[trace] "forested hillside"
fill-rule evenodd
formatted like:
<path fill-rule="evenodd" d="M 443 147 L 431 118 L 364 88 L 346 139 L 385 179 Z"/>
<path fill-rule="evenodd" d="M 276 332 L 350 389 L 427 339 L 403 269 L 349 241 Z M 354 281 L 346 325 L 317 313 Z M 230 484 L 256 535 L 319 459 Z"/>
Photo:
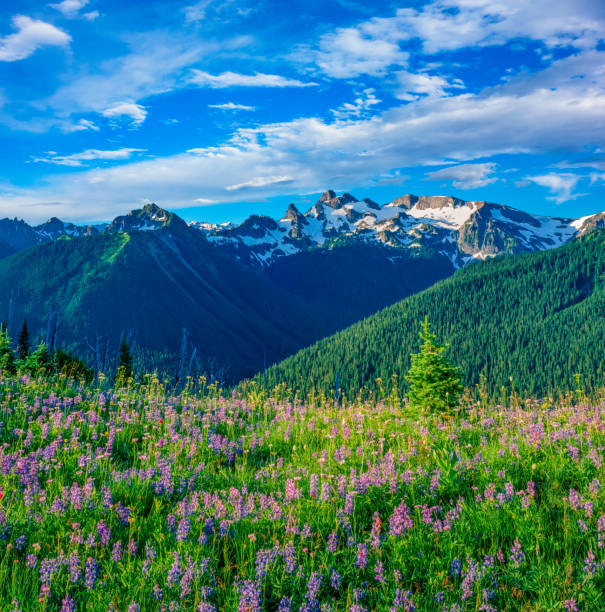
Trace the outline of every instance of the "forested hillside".
<path fill-rule="evenodd" d="M 321 387 L 327 391 L 335 388 L 337 382 L 346 395 L 353 395 L 362 387 L 379 390 L 379 377 L 386 386 L 394 373 L 399 375 L 400 385 L 406 387 L 402 376 L 408 371 L 410 354 L 417 350 L 420 324 L 426 314 L 440 338 L 449 344 L 447 355 L 459 365 L 466 385 L 476 385 L 484 374 L 488 391 L 495 394 L 502 386 L 535 396 L 576 387 L 575 374 L 580 373 L 582 385 L 593 386 L 605 383 L 605 232 L 599 231 L 554 250 L 472 264 L 445 280 L 301 351 L 257 376 L 257 381 L 272 386 L 281 381 L 302 392 Z"/>

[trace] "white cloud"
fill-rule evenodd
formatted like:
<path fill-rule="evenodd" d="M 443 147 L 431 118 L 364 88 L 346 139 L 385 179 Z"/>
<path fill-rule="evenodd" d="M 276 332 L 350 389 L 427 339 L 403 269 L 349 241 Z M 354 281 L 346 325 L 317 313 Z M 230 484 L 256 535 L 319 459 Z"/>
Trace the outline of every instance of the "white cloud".
<path fill-rule="evenodd" d="M 351 103 L 345 103 L 336 109 L 331 111 L 335 118 L 342 121 L 344 120 L 357 119 L 367 116 L 372 111 L 373 107 L 382 101 L 375 96 L 375 89 L 371 88 L 365 88 L 362 92 L 358 93 L 356 99 Z"/>
<path fill-rule="evenodd" d="M 164 33 L 157 32 L 131 36 L 129 42 L 131 49 L 129 53 L 87 67 L 82 65 L 79 73 L 71 77 L 71 81 L 57 90 L 50 98 L 40 101 L 39 106 L 43 108 L 50 107 L 59 115 L 67 115 L 84 112 L 100 112 L 127 101 L 137 101 L 147 97 L 186 86 L 185 70 L 206 55 L 219 50 L 219 44 L 214 42 L 202 42 L 184 37 L 177 40 Z M 245 43 L 245 39 L 232 39 L 222 42 L 223 49 L 233 49 Z"/>
<path fill-rule="evenodd" d="M 265 176 L 263 177 L 256 177 L 243 183 L 234 185 L 230 185 L 225 188 L 228 191 L 235 191 L 247 188 L 256 188 L 279 184 L 288 183 L 293 182 L 290 176 Z"/>
<path fill-rule="evenodd" d="M 605 52 L 590 51 L 556 61 L 547 69 L 529 76 L 521 76 L 477 94 L 465 93 L 443 97 L 426 96 L 367 118 L 345 121 L 330 121 L 309 117 L 237 130 L 231 139 L 219 146 L 192 148 L 191 152 L 160 158 L 138 160 L 112 167 L 46 177 L 45 185 L 36 188 L 17 190 L 11 188 L 0 194 L 0 214 L 14 215 L 16 211 L 33 219 L 47 217 L 51 202 L 56 215 L 68 218 L 103 219 L 120 213 L 144 196 L 175 209 L 193 206 L 202 189 L 206 198 L 223 202 L 242 200 L 242 190 L 226 188 L 247 185 L 254 188 L 254 197 L 259 199 L 279 194 L 309 193 L 329 188 L 339 189 L 377 180 L 393 170 L 431 164 L 440 159 L 466 166 L 496 155 L 520 153 L 556 153 L 567 159 L 593 150 L 605 141 Z M 264 181 L 268 178 L 284 178 L 291 182 Z"/>
<path fill-rule="evenodd" d="M 531 176 L 526 177 L 526 180 L 533 182 L 538 185 L 545 187 L 554 195 L 549 198 L 558 204 L 575 199 L 582 194 L 572 192 L 582 177 L 571 173 L 550 173 L 545 175 Z"/>
<path fill-rule="evenodd" d="M 376 35 L 371 26 L 373 22 L 361 23 L 357 28 L 343 28 L 323 36 L 319 43 L 319 50 L 314 52 L 302 47 L 296 55 L 301 59 L 307 60 L 311 58 L 323 72 L 329 76 L 340 79 L 356 77 L 363 74 L 376 75 L 383 74 L 386 68 L 391 65 L 406 65 L 409 55 L 400 49 L 398 40 L 382 34 Z"/>
<path fill-rule="evenodd" d="M 396 74 L 398 85 L 396 95 L 399 99 L 408 101 L 413 100 L 420 96 L 441 97 L 448 95 L 446 90 L 451 89 L 464 89 L 464 84 L 458 78 L 449 83 L 444 77 L 425 73 L 413 73 L 406 71 L 398 71 Z"/>
<path fill-rule="evenodd" d="M 50 4 L 49 6 L 59 11 L 67 18 L 74 18 L 80 16 L 80 9 L 81 9 L 88 4 L 89 0 L 62 0 L 62 2 L 54 4 Z M 95 19 L 99 15 L 98 11 L 92 11 L 81 15 L 86 19 L 91 20 Z"/>
<path fill-rule="evenodd" d="M 129 159 L 134 152 L 142 152 L 146 149 L 128 148 L 122 148 L 115 150 L 105 150 L 89 149 L 82 152 L 64 156 L 60 156 L 53 151 L 49 151 L 46 157 L 36 158 L 35 161 L 75 167 L 84 165 L 83 162 L 97 160 L 106 160 L 117 161 Z"/>
<path fill-rule="evenodd" d="M 256 110 L 256 107 L 230 102 L 226 103 L 218 104 L 211 104 L 207 106 L 210 108 L 214 108 L 224 110 L 230 110 L 234 111 L 241 110 L 252 111 Z"/>
<path fill-rule="evenodd" d="M 195 198 L 194 201 L 195 202 L 202 204 L 213 204 L 218 202 L 215 200 L 210 199 L 206 198 Z"/>
<path fill-rule="evenodd" d="M 17 31 L 0 39 L 0 61 L 10 62 L 24 59 L 30 56 L 38 49 L 45 46 L 67 46 L 72 38 L 66 33 L 50 24 L 21 15 L 17 15 L 12 20 L 12 24 Z"/>
<path fill-rule="evenodd" d="M 201 87 L 219 88 L 238 87 L 274 87 L 278 88 L 289 87 L 304 87 L 315 86 L 316 83 L 309 82 L 305 83 L 298 80 L 285 77 L 278 75 L 258 73 L 251 75 L 240 74 L 228 71 L 217 75 L 213 75 L 197 69 L 193 69 L 190 82 Z"/>
<path fill-rule="evenodd" d="M 105 118 L 112 118 L 127 117 L 131 119 L 133 125 L 138 126 L 144 122 L 147 115 L 145 107 L 132 102 L 123 102 L 115 105 L 100 112 Z"/>
<path fill-rule="evenodd" d="M 447 167 L 427 174 L 427 177 L 432 180 L 440 180 L 452 181 L 454 186 L 461 189 L 471 189 L 485 186 L 498 180 L 496 177 L 490 176 L 496 171 L 497 163 L 490 163 L 465 164 Z"/>
<path fill-rule="evenodd" d="M 401 8 L 391 17 L 375 17 L 351 27 L 338 29 L 321 37 L 317 49 L 303 45 L 294 54 L 294 58 L 303 63 L 314 63 L 323 73 L 335 78 L 352 78 L 363 74 L 383 75 L 389 66 L 406 67 L 409 55 L 401 46 L 418 39 L 425 53 L 433 54 L 471 47 L 481 47 L 506 44 L 509 40 L 528 38 L 539 42 L 550 48 L 569 45 L 585 49 L 595 46 L 605 30 L 605 3 L 592 0 L 503 0 L 435 0 L 419 8 Z M 445 89 L 445 83 L 439 83 L 436 77 L 426 80 L 419 76 L 412 84 L 416 87 L 424 87 L 430 90 L 410 89 L 411 93 L 429 93 L 440 85 Z"/>

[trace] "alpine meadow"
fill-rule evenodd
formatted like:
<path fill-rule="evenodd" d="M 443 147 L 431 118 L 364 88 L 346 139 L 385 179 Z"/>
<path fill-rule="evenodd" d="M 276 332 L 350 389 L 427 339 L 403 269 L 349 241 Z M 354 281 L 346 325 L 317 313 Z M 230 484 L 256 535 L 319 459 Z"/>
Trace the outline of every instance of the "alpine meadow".
<path fill-rule="evenodd" d="M 600 0 L 289 0 L 26 0 L 0 3 L 0 612 L 605 612 L 605 4 Z"/>

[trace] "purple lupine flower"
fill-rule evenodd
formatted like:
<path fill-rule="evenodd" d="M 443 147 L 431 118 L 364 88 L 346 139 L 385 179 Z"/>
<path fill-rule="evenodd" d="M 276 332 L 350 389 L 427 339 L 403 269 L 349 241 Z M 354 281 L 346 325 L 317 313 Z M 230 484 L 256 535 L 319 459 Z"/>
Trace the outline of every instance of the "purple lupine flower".
<path fill-rule="evenodd" d="M 369 538 L 369 542 L 374 550 L 378 549 L 380 545 L 380 536 L 382 523 L 380 517 L 379 513 L 376 511 L 373 516 L 373 521 L 371 530 Z"/>
<path fill-rule="evenodd" d="M 104 485 L 101 489 L 101 491 L 102 505 L 107 508 L 111 507 L 113 503 L 113 498 L 111 490 L 106 486 Z"/>
<path fill-rule="evenodd" d="M 509 556 L 509 560 L 513 565 L 514 567 L 518 567 L 524 561 L 525 557 L 521 544 L 518 538 L 515 538 L 514 544 L 511 548 L 511 555 Z"/>
<path fill-rule="evenodd" d="M 67 560 L 68 569 L 70 577 L 70 581 L 75 584 L 80 580 L 81 574 L 81 566 L 79 558 L 76 552 L 72 552 L 69 556 Z"/>
<path fill-rule="evenodd" d="M 330 485 L 327 481 L 322 483 L 321 487 L 320 500 L 323 501 L 328 501 L 330 497 Z"/>
<path fill-rule="evenodd" d="M 316 609 L 318 605 L 318 598 L 321 587 L 322 580 L 322 576 L 320 572 L 312 572 L 312 573 L 308 580 L 307 587 L 307 591 L 305 595 L 305 599 L 307 604 L 307 609 L 312 610 Z"/>
<path fill-rule="evenodd" d="M 331 572 L 330 577 L 331 585 L 333 589 L 337 590 L 340 588 L 342 580 L 340 575 L 336 570 L 332 569 Z"/>
<path fill-rule="evenodd" d="M 391 536 L 395 536 L 405 535 L 406 532 L 413 528 L 413 521 L 410 516 L 410 512 L 404 501 L 400 505 L 395 508 L 389 522 L 389 532 Z"/>
<path fill-rule="evenodd" d="M 296 486 L 294 479 L 287 479 L 285 489 L 285 496 L 287 500 L 294 500 L 300 498 L 300 492 Z"/>
<path fill-rule="evenodd" d="M 163 594 L 162 590 L 157 583 L 156 583 L 153 588 L 152 592 L 152 596 L 155 600 L 159 601 L 163 599 Z"/>
<path fill-rule="evenodd" d="M 362 569 L 366 569 L 368 559 L 367 558 L 367 553 L 368 553 L 366 544 L 360 543 L 357 548 L 357 554 L 355 564 L 358 568 Z"/>
<path fill-rule="evenodd" d="M 62 601 L 60 612 L 75 612 L 76 608 L 75 602 L 71 597 L 69 594 L 66 594 Z"/>
<path fill-rule="evenodd" d="M 291 599 L 286 596 L 283 596 L 278 607 L 278 612 L 291 612 L 291 606 L 292 604 Z"/>
<path fill-rule="evenodd" d="M 397 587 L 391 610 L 397 611 L 401 608 L 406 612 L 411 612 L 416 609 L 416 606 L 412 599 L 412 591 L 404 591 L 398 588 Z"/>
<path fill-rule="evenodd" d="M 37 565 L 37 556 L 34 554 L 27 554 L 26 557 L 26 564 L 29 569 L 34 569 Z"/>
<path fill-rule="evenodd" d="M 181 573 L 180 560 L 180 556 L 178 552 L 173 552 L 173 562 L 171 567 L 167 575 L 167 582 L 168 586 L 173 586 L 179 580 Z"/>
<path fill-rule="evenodd" d="M 290 541 L 284 548 L 282 552 L 282 557 L 285 564 L 285 570 L 287 574 L 292 574 L 296 571 L 297 567 L 297 561 L 295 549 L 292 543 Z"/>
<path fill-rule="evenodd" d="M 129 554 L 132 558 L 136 555 L 137 549 L 137 544 L 133 537 L 130 541 L 129 544 Z"/>
<path fill-rule="evenodd" d="M 257 582 L 250 580 L 243 580 L 237 584 L 237 590 L 239 595 L 238 612 L 262 612 L 262 592 L 261 585 Z"/>
<path fill-rule="evenodd" d="M 111 538 L 111 532 L 104 521 L 102 520 L 97 523 L 97 535 L 99 536 L 100 540 L 102 546 L 107 546 Z"/>
<path fill-rule="evenodd" d="M 587 556 L 584 561 L 584 566 L 583 570 L 590 579 L 596 574 L 598 567 L 595 556 L 592 550 L 593 549 L 589 549 Z"/>
<path fill-rule="evenodd" d="M 477 564 L 470 558 L 467 558 L 468 569 L 464 573 L 461 585 L 462 593 L 461 600 L 463 601 L 470 598 L 473 594 L 475 583 L 479 581 L 480 577 Z"/>
<path fill-rule="evenodd" d="M 121 541 L 117 540 L 114 544 L 112 551 L 111 557 L 114 562 L 118 562 L 121 561 L 123 554 L 123 549 Z"/>
<path fill-rule="evenodd" d="M 84 580 L 87 590 L 92 590 L 95 588 L 97 579 L 98 571 L 98 567 L 96 559 L 92 557 L 88 557 L 85 566 L 85 575 Z"/>
<path fill-rule="evenodd" d="M 578 492 L 574 489 L 570 489 L 569 492 L 568 501 L 570 505 L 571 509 L 578 509 L 582 503 L 582 499 Z"/>
<path fill-rule="evenodd" d="M 334 553 L 337 549 L 338 545 L 338 537 L 337 533 L 333 531 L 328 537 L 327 548 L 328 552 Z"/>
<path fill-rule="evenodd" d="M 576 600 L 572 597 L 571 598 L 566 600 L 564 603 L 564 609 L 568 611 L 569 612 L 577 612 L 578 608 Z"/>
<path fill-rule="evenodd" d="M 179 521 L 178 526 L 176 533 L 176 538 L 177 542 L 183 542 L 186 540 L 191 528 L 191 524 L 190 520 L 185 518 Z"/>
<path fill-rule="evenodd" d="M 597 545 L 599 549 L 605 546 L 605 514 L 602 514 L 597 521 Z"/>
<path fill-rule="evenodd" d="M 309 482 L 309 494 L 311 498 L 315 498 L 318 496 L 319 488 L 319 476 L 316 474 L 311 474 Z"/>
<path fill-rule="evenodd" d="M 450 568 L 450 576 L 454 578 L 460 577 L 462 572 L 462 564 L 460 560 L 456 558 L 452 561 Z"/>
<path fill-rule="evenodd" d="M 140 612 L 140 608 L 138 604 L 136 602 L 132 602 L 129 606 L 128 608 L 128 612 Z"/>
<path fill-rule="evenodd" d="M 181 591 L 180 598 L 182 599 L 186 597 L 191 591 L 191 583 L 194 581 L 196 572 L 195 567 L 195 562 L 190 557 L 186 557 L 186 563 L 185 570 L 181 579 L 180 583 Z"/>
<path fill-rule="evenodd" d="M 345 514 L 351 515 L 353 514 L 354 502 L 353 496 L 351 494 L 347 493 L 345 496 L 345 500 L 344 511 Z"/>
<path fill-rule="evenodd" d="M 429 491 L 430 493 L 434 493 L 439 487 L 441 474 L 439 470 L 440 469 L 435 469 L 432 476 L 429 487 Z"/>
<path fill-rule="evenodd" d="M 18 550 L 22 550 L 26 543 L 26 536 L 24 535 L 20 535 L 22 536 L 17 537 L 15 542 L 15 546 Z"/>
<path fill-rule="evenodd" d="M 383 566 L 381 561 L 377 559 L 377 561 L 374 568 L 375 580 L 380 583 L 385 583 L 386 581 L 385 579 Z"/>

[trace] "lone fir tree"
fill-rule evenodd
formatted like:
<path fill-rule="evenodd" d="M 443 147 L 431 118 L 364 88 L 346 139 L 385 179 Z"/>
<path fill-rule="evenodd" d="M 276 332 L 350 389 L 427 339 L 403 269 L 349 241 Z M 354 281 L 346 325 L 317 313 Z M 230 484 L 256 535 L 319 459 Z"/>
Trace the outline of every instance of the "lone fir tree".
<path fill-rule="evenodd" d="M 16 351 L 17 355 L 20 360 L 25 360 L 28 356 L 30 352 L 30 338 L 29 331 L 27 326 L 27 322 L 24 320 L 22 328 L 17 338 L 17 346 Z"/>
<path fill-rule="evenodd" d="M 405 380 L 410 384 L 409 398 L 410 406 L 426 412 L 434 411 L 448 412 L 457 406 L 462 387 L 459 376 L 458 368 L 451 364 L 443 354 L 446 347 L 438 343 L 436 335 L 430 328 L 428 318 L 426 316 L 420 334 L 422 344 L 419 352 L 411 355 L 411 366 Z"/>
<path fill-rule="evenodd" d="M 133 375 L 133 361 L 128 342 L 124 334 L 121 339 L 120 349 L 118 361 L 117 378 L 126 379 Z"/>

